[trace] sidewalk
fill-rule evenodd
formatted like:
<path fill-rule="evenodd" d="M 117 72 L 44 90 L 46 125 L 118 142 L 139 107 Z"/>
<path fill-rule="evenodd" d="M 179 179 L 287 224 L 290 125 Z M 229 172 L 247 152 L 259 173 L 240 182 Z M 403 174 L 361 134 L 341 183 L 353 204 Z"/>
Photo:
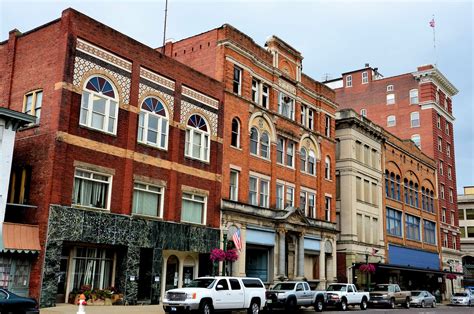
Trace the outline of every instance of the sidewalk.
<path fill-rule="evenodd" d="M 122 306 L 119 305 L 115 306 L 85 306 L 85 310 L 86 314 L 90 314 L 123 313 L 143 313 L 164 314 L 163 308 L 161 304 L 159 305 L 150 305 Z M 69 304 L 59 304 L 55 307 L 45 308 L 40 309 L 42 314 L 76 314 L 78 310 L 78 306 L 73 305 Z"/>

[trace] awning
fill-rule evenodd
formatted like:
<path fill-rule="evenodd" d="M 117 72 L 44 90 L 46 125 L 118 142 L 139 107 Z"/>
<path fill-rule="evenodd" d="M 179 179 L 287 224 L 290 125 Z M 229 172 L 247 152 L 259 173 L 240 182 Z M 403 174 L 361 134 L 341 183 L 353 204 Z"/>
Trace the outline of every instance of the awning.
<path fill-rule="evenodd" d="M 463 273 L 459 273 L 455 272 L 438 270 L 436 269 L 424 268 L 410 267 L 397 265 L 383 264 L 376 264 L 376 268 L 387 269 L 399 270 L 410 271 L 421 272 L 437 274 L 441 275 L 452 274 L 459 275 L 463 276 Z"/>
<path fill-rule="evenodd" d="M 4 247 L 3 252 L 33 253 L 38 253 L 41 249 L 39 241 L 39 227 L 36 225 L 29 225 L 21 224 L 9 223 L 3 222 L 3 243 Z"/>

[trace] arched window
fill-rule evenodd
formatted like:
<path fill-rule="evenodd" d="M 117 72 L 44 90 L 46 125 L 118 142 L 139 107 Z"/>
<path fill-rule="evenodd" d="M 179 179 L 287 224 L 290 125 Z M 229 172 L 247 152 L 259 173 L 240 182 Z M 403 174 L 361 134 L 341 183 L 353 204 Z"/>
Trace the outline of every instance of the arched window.
<path fill-rule="evenodd" d="M 210 138 L 208 125 L 204 118 L 198 114 L 194 114 L 188 119 L 186 133 L 186 137 L 185 154 L 186 156 L 204 161 L 209 161 L 209 154 Z"/>
<path fill-rule="evenodd" d="M 386 197 L 390 197 L 391 196 L 389 192 L 390 189 L 389 188 L 390 181 L 389 180 L 389 172 L 387 169 L 385 172 L 385 189 Z"/>
<path fill-rule="evenodd" d="M 330 180 L 331 178 L 331 167 L 330 163 L 331 163 L 329 156 L 328 155 L 325 159 L 325 179 Z"/>
<path fill-rule="evenodd" d="M 154 97 L 148 97 L 143 101 L 139 115 L 138 132 L 138 140 L 139 142 L 155 146 L 163 149 L 167 149 L 168 135 L 168 115 L 165 107 L 160 100 Z"/>
<path fill-rule="evenodd" d="M 233 118 L 232 121 L 232 125 L 231 142 L 231 146 L 238 147 L 240 147 L 240 123 L 238 119 L 237 118 Z"/>
<path fill-rule="evenodd" d="M 306 172 L 307 160 L 307 153 L 305 148 L 301 148 L 300 153 L 300 169 L 302 172 Z"/>
<path fill-rule="evenodd" d="M 253 154 L 257 155 L 258 153 L 258 147 L 259 137 L 258 130 L 254 127 L 251 128 L 250 141 L 250 152 Z"/>
<path fill-rule="evenodd" d="M 401 199 L 400 184 L 400 176 L 397 175 L 396 177 L 397 191 L 396 199 L 400 201 Z"/>
<path fill-rule="evenodd" d="M 80 125 L 99 130 L 112 134 L 116 134 L 118 110 L 118 99 L 116 91 L 112 83 L 102 76 L 93 76 L 88 80 L 83 89 L 82 94 L 80 117 Z"/>
<path fill-rule="evenodd" d="M 414 185 L 415 202 L 415 207 L 418 208 L 419 208 L 419 198 L 418 185 L 416 182 Z"/>
<path fill-rule="evenodd" d="M 316 174 L 316 166 L 315 168 L 316 162 L 316 156 L 314 151 L 312 150 L 310 150 L 308 156 L 308 161 L 307 170 L 309 174 L 314 175 Z"/>
<path fill-rule="evenodd" d="M 260 139 L 260 153 L 261 157 L 268 159 L 270 155 L 269 136 L 267 132 L 263 132 Z"/>

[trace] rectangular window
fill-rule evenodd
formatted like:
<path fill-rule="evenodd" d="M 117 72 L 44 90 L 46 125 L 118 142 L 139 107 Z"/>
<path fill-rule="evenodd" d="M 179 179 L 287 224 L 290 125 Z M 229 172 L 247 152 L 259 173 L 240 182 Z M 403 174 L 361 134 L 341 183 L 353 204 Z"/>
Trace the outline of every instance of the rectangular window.
<path fill-rule="evenodd" d="M 346 87 L 352 87 L 352 75 L 347 75 L 346 78 Z"/>
<path fill-rule="evenodd" d="M 449 201 L 452 203 L 454 203 L 454 198 L 453 196 L 454 192 L 453 194 L 453 189 L 450 188 L 449 191 Z"/>
<path fill-rule="evenodd" d="M 133 200 L 132 211 L 135 214 L 143 215 L 162 218 L 163 216 L 163 200 L 164 188 L 160 186 L 157 186 L 144 183 L 134 182 Z"/>
<path fill-rule="evenodd" d="M 236 170 L 231 170 L 230 173 L 230 187 L 229 196 L 230 200 L 234 201 L 238 201 L 238 197 L 239 179 L 239 172 Z"/>
<path fill-rule="evenodd" d="M 257 194 L 258 190 L 257 187 L 257 183 L 258 179 L 255 177 L 249 177 L 249 204 L 257 206 L 255 205 L 259 204 L 257 202 Z"/>
<path fill-rule="evenodd" d="M 444 175 L 444 169 L 443 162 L 441 161 L 439 161 L 439 173 L 440 175 Z"/>
<path fill-rule="evenodd" d="M 316 218 L 316 210 L 315 203 L 316 197 L 315 193 L 311 193 L 309 192 L 305 194 L 307 194 L 307 213 L 308 217 L 315 218 Z"/>
<path fill-rule="evenodd" d="M 356 177 L 356 197 L 358 201 L 363 201 L 362 194 L 362 179 L 360 177 Z"/>
<path fill-rule="evenodd" d="M 377 244 L 378 244 L 379 235 L 379 231 L 378 220 L 377 218 L 373 218 L 372 223 L 373 241 L 372 243 Z"/>
<path fill-rule="evenodd" d="M 448 142 L 446 145 L 446 155 L 449 157 L 451 157 L 451 146 Z"/>
<path fill-rule="evenodd" d="M 8 198 L 7 202 L 14 204 L 29 204 L 29 195 L 31 179 L 31 167 L 27 166 L 21 167 L 17 167 L 15 166 L 11 168 L 9 191 L 8 194 Z"/>
<path fill-rule="evenodd" d="M 284 209 L 284 186 L 280 184 L 277 184 L 276 187 L 276 208 L 279 209 Z"/>
<path fill-rule="evenodd" d="M 312 130 L 313 130 L 314 126 L 314 111 L 312 109 L 308 109 L 308 122 L 307 127 Z"/>
<path fill-rule="evenodd" d="M 387 118 L 387 127 L 391 127 L 396 126 L 396 116 L 392 115 L 389 115 Z"/>
<path fill-rule="evenodd" d="M 443 247 L 447 247 L 446 248 L 449 246 L 448 241 L 448 236 L 445 232 L 444 234 L 443 241 Z"/>
<path fill-rule="evenodd" d="M 412 128 L 421 126 L 420 125 L 420 117 L 419 112 L 412 112 L 410 116 L 411 119 L 410 120 L 411 126 Z"/>
<path fill-rule="evenodd" d="M 364 117 L 367 117 L 367 110 L 365 109 L 361 109 L 360 111 L 360 115 Z"/>
<path fill-rule="evenodd" d="M 394 90 L 394 86 L 392 85 L 387 85 L 386 91 L 389 92 Z"/>
<path fill-rule="evenodd" d="M 206 224 L 206 197 L 200 195 L 188 193 L 183 192 L 182 197 L 182 205 L 181 222 L 187 222 L 199 224 Z"/>
<path fill-rule="evenodd" d="M 103 174 L 86 170 L 76 169 L 74 177 L 74 184 L 72 205 L 74 205 L 100 209 L 109 209 L 110 197 L 110 193 L 112 178 L 110 175 Z"/>
<path fill-rule="evenodd" d="M 371 159 L 372 167 L 378 169 L 378 154 L 376 150 L 374 149 L 372 149 Z"/>
<path fill-rule="evenodd" d="M 441 199 L 445 199 L 445 192 L 444 185 L 441 184 L 440 189 L 440 193 Z"/>
<path fill-rule="evenodd" d="M 325 199 L 325 217 L 326 221 L 330 221 L 331 219 L 331 197 L 326 196 Z"/>
<path fill-rule="evenodd" d="M 391 93 L 389 94 L 387 94 L 386 97 L 386 104 L 389 105 L 395 104 L 395 94 Z"/>
<path fill-rule="evenodd" d="M 468 226 L 467 229 L 467 237 L 472 238 L 474 238 L 474 227 L 472 226 Z"/>
<path fill-rule="evenodd" d="M 72 264 L 71 285 L 71 290 L 78 290 L 85 285 L 89 285 L 91 289 L 106 289 L 113 284 L 113 279 L 115 260 L 115 253 L 113 250 L 109 249 L 86 247 L 75 247 L 73 250 L 73 256 L 71 260 Z"/>
<path fill-rule="evenodd" d="M 285 149 L 284 148 L 285 139 L 278 137 L 277 140 L 277 163 L 282 164 L 284 164 L 284 153 Z"/>
<path fill-rule="evenodd" d="M 387 234 L 395 236 L 402 237 L 402 224 L 401 219 L 402 213 L 396 210 L 389 208 L 388 207 L 386 211 L 387 229 Z"/>
<path fill-rule="evenodd" d="M 294 99 L 281 92 L 280 92 L 279 96 L 278 113 L 283 116 L 289 119 L 294 120 Z"/>
<path fill-rule="evenodd" d="M 444 222 L 445 224 L 446 220 L 446 208 L 442 208 L 442 222 Z"/>
<path fill-rule="evenodd" d="M 355 147 L 356 160 L 361 161 L 362 161 L 362 143 L 358 141 L 356 141 L 356 149 Z"/>
<path fill-rule="evenodd" d="M 233 78 L 233 92 L 239 95 L 241 95 L 242 76 L 242 69 L 234 65 Z"/>
<path fill-rule="evenodd" d="M 359 242 L 363 242 L 363 219 L 361 214 L 357 214 L 357 237 Z"/>
<path fill-rule="evenodd" d="M 448 175 L 447 175 L 449 180 L 452 180 L 452 170 L 451 166 L 448 166 Z"/>
<path fill-rule="evenodd" d="M 286 165 L 289 167 L 294 167 L 294 142 L 287 140 L 286 155 Z"/>
<path fill-rule="evenodd" d="M 445 132 L 448 136 L 450 133 L 450 123 L 446 121 L 445 126 Z"/>
<path fill-rule="evenodd" d="M 441 152 L 442 152 L 442 138 L 440 137 L 438 137 L 438 151 Z"/>
<path fill-rule="evenodd" d="M 36 124 L 39 123 L 41 112 L 43 94 L 43 90 L 38 90 L 26 94 L 24 97 L 24 107 L 23 112 L 25 113 L 36 117 Z"/>
<path fill-rule="evenodd" d="M 259 93 L 260 85 L 259 81 L 254 78 L 252 80 L 252 92 L 251 90 L 252 100 L 253 102 L 258 104 L 259 100 Z"/>
<path fill-rule="evenodd" d="M 459 228 L 460 232 L 460 237 L 462 238 L 466 238 L 466 231 L 465 227 L 461 227 Z M 474 227 L 470 227 L 473 228 L 474 230 Z"/>
<path fill-rule="evenodd" d="M 418 91 L 417 89 L 413 89 L 412 91 L 411 89 L 409 93 L 410 97 L 410 104 L 418 104 L 419 100 L 418 99 Z"/>
<path fill-rule="evenodd" d="M 424 242 L 427 243 L 432 244 L 436 244 L 436 223 L 426 220 L 424 220 Z"/>
<path fill-rule="evenodd" d="M 409 215 L 405 215 L 405 222 L 406 238 L 411 240 L 420 241 L 420 218 L 413 216 Z"/>
<path fill-rule="evenodd" d="M 307 119 L 306 115 L 307 107 L 305 105 L 301 105 L 301 109 L 300 120 L 301 125 L 306 126 L 306 119 Z"/>
<path fill-rule="evenodd" d="M 285 204 L 285 208 L 291 206 L 291 207 L 294 206 L 294 189 L 295 188 L 286 186 L 286 191 Z"/>
<path fill-rule="evenodd" d="M 454 225 L 455 221 L 454 218 L 455 220 L 454 216 L 455 217 L 453 212 L 451 212 L 450 217 L 450 224 L 453 225 Z"/>
<path fill-rule="evenodd" d="M 362 84 L 367 84 L 369 80 L 368 79 L 368 71 L 367 73 L 366 71 L 362 73 Z"/>
<path fill-rule="evenodd" d="M 457 238 L 454 234 L 452 237 L 453 249 L 456 250 L 457 248 Z"/>
<path fill-rule="evenodd" d="M 329 115 L 325 115 L 325 135 L 326 137 L 330 137 L 331 135 L 331 117 Z"/>
<path fill-rule="evenodd" d="M 364 227 L 365 235 L 365 242 L 368 243 L 372 243 L 371 237 L 371 217 L 369 216 L 364 216 L 364 221 L 365 229 Z"/>
<path fill-rule="evenodd" d="M 441 117 L 438 113 L 437 118 L 437 128 L 440 129 L 441 129 Z"/>
<path fill-rule="evenodd" d="M 259 202 L 259 206 L 264 207 L 268 207 L 269 205 L 269 182 L 265 180 L 261 179 L 260 180 L 260 189 Z"/>
<path fill-rule="evenodd" d="M 370 182 L 368 180 L 364 180 L 364 201 L 368 203 L 370 203 Z"/>
<path fill-rule="evenodd" d="M 336 200 L 340 200 L 341 190 L 341 180 L 340 175 L 336 175 Z"/>
<path fill-rule="evenodd" d="M 262 102 L 261 104 L 264 108 L 268 108 L 269 102 L 269 92 L 270 88 L 267 85 L 263 84 L 262 85 Z"/>
<path fill-rule="evenodd" d="M 378 205 L 378 197 L 377 184 L 375 183 L 371 183 L 372 187 L 372 204 L 377 205 Z"/>
<path fill-rule="evenodd" d="M 466 218 L 464 219 L 470 220 L 474 220 L 474 208 L 469 208 L 465 209 L 466 213 Z"/>
<path fill-rule="evenodd" d="M 364 163 L 367 165 L 369 165 L 370 153 L 370 147 L 366 145 L 364 145 Z"/>

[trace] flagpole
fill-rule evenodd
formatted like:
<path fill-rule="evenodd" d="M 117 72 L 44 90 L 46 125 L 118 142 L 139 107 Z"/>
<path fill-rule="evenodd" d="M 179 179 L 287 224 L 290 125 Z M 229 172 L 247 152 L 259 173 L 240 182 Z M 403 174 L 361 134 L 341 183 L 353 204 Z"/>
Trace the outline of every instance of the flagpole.
<path fill-rule="evenodd" d="M 435 67 L 437 67 L 437 56 L 436 45 L 435 28 L 435 18 L 434 13 L 432 17 L 432 22 L 433 36 L 433 44 L 435 60 Z"/>

